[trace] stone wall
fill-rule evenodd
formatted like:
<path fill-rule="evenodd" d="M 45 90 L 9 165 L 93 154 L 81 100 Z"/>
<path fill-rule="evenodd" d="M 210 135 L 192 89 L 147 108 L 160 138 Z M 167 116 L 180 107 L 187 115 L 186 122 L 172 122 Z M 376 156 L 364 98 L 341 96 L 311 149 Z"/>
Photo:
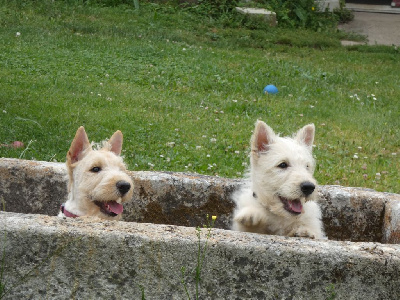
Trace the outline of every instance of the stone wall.
<path fill-rule="evenodd" d="M 134 191 L 133 200 L 125 204 L 123 219 L 128 221 L 196 227 L 206 224 L 206 214 L 218 216 L 216 224 L 216 228 L 229 229 L 231 216 L 234 206 L 230 195 L 244 182 L 241 180 L 191 174 L 166 172 L 141 172 L 128 172 L 134 183 Z M 390 243 L 398 243 L 400 235 L 400 194 L 381 193 L 366 189 L 335 186 L 319 186 L 319 203 L 322 209 L 324 226 L 330 240 L 366 241 Z M 67 184 L 66 169 L 64 163 L 54 163 L 0 158 L 0 197 L 5 203 L 5 210 L 11 212 L 41 214 L 52 216 L 57 215 L 61 203 L 65 202 L 67 195 Z"/>
<path fill-rule="evenodd" d="M 142 291 L 146 299 L 187 299 L 182 281 L 181 268 L 186 267 L 185 279 L 191 299 L 195 299 L 196 287 L 194 276 L 199 245 L 196 230 L 191 227 L 115 221 L 99 222 L 90 218 L 66 219 L 41 215 L 31 215 L 1 212 L 0 217 L 0 246 L 5 250 L 4 281 L 10 290 L 4 299 L 142 299 Z M 400 246 L 375 243 L 357 243 L 333 241 L 324 241 L 253 234 L 214 229 L 211 233 L 202 269 L 199 290 L 200 299 L 331 299 L 333 293 L 339 299 L 400 299 Z M 201 248 L 206 244 L 206 229 L 201 230 Z"/>
<path fill-rule="evenodd" d="M 188 299 L 181 279 L 186 282 L 187 291 L 193 300 L 196 293 L 195 272 L 199 250 L 206 248 L 199 286 L 200 299 L 334 299 L 400 299 L 400 245 L 394 244 L 400 242 L 400 195 L 376 192 L 372 190 L 334 186 L 321 186 L 318 201 L 322 208 L 324 224 L 329 240 L 315 240 L 235 232 L 228 230 L 234 205 L 230 199 L 232 193 L 243 181 L 191 174 L 159 172 L 129 172 L 136 186 L 132 201 L 124 207 L 124 222 L 101 221 L 87 217 L 73 219 L 56 217 L 60 204 L 66 200 L 66 170 L 64 164 L 2 158 L 0 162 L 0 201 L 4 204 L 6 212 L 0 212 L 0 249 L 5 255 L 4 262 L 0 264 L 4 269 L 5 299 Z M 201 229 L 200 238 L 195 226 L 203 225 L 207 214 L 218 216 L 216 226 L 207 239 L 207 229 Z M 187 271 L 182 276 L 182 266 Z"/>

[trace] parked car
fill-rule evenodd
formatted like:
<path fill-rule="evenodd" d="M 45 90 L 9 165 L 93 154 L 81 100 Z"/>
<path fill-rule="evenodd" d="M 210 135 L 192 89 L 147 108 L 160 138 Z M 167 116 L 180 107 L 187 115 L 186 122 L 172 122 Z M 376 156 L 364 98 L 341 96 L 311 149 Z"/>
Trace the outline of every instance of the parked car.
<path fill-rule="evenodd" d="M 392 0 L 391 5 L 391 7 L 400 7 L 400 0 Z"/>

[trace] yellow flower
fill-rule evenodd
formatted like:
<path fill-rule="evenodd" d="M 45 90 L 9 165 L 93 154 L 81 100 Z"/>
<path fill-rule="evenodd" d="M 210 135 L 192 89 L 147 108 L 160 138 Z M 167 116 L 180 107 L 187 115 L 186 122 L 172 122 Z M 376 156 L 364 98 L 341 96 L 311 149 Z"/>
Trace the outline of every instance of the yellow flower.
<path fill-rule="evenodd" d="M 314 12 L 315 8 L 314 7 L 311 8 Z"/>
<path fill-rule="evenodd" d="M 217 217 L 218 216 L 212 216 L 212 220 L 215 221 Z"/>

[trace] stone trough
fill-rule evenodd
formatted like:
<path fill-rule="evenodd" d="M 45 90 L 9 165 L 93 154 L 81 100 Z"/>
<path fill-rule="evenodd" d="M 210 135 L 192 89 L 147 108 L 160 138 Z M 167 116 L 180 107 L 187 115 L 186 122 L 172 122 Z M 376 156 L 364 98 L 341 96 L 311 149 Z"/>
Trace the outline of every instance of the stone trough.
<path fill-rule="evenodd" d="M 181 299 L 196 298 L 196 283 L 194 270 L 197 264 L 199 249 L 207 249 L 202 266 L 198 292 L 200 299 L 400 299 L 400 228 L 400 195 L 376 192 L 372 190 L 334 186 L 320 186 L 319 201 L 322 208 L 324 225 L 329 240 L 314 240 L 234 232 L 229 230 L 231 214 L 234 207 L 229 195 L 243 183 L 239 180 L 180 173 L 156 172 L 129 172 L 136 187 L 132 201 L 125 205 L 124 221 L 116 222 L 88 218 L 66 219 L 56 217 L 60 204 L 66 200 L 66 171 L 64 164 L 1 158 L 0 163 L 0 202 L 5 211 L 0 213 L 0 250 L 4 255 L 4 262 L 0 264 L 4 269 L 2 282 L 5 286 L 5 299 Z M 194 227 L 206 224 L 206 214 L 218 217 L 209 239 L 205 227 L 199 231 Z"/>

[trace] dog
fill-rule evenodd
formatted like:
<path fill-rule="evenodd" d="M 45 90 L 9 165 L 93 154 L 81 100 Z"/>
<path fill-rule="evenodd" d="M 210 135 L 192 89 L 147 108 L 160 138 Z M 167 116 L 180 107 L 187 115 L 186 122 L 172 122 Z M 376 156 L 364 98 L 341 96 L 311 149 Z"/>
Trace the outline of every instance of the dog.
<path fill-rule="evenodd" d="M 133 194 L 133 182 L 126 172 L 126 167 L 121 156 L 123 137 L 121 131 L 116 131 L 109 140 L 102 143 L 102 147 L 97 150 L 93 150 L 86 133 L 84 127 L 80 127 L 77 131 L 67 154 L 67 159 L 66 164 L 68 172 L 68 198 L 64 205 L 62 204 L 58 216 L 63 217 L 70 217 L 91 216 L 109 220 L 119 220 L 123 211 L 123 203 L 130 200 Z"/>
<path fill-rule="evenodd" d="M 312 150 L 315 132 L 314 124 L 306 125 L 297 132 L 293 138 L 278 136 L 268 125 L 261 121 L 257 121 L 251 140 L 250 168 L 249 177 L 246 184 L 233 194 L 233 199 L 236 204 L 233 217 L 232 230 L 294 237 L 304 237 L 320 239 L 325 238 L 320 209 L 317 203 L 313 201 L 317 195 L 317 183 L 313 176 L 315 165 Z"/>

